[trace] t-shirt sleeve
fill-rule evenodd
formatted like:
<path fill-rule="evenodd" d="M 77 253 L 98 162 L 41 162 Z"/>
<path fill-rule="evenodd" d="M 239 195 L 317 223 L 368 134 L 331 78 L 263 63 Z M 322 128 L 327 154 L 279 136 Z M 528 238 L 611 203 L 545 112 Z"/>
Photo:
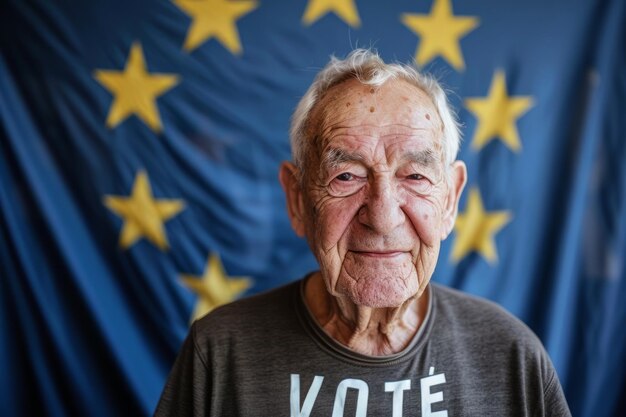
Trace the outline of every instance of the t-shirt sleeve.
<path fill-rule="evenodd" d="M 545 415 L 552 417 L 571 417 L 571 414 L 558 378 L 553 368 L 551 368 L 551 375 L 550 379 L 546 385 L 544 391 L 544 399 Z"/>
<path fill-rule="evenodd" d="M 192 417 L 208 415 L 210 408 L 210 375 L 206 360 L 201 354 L 196 341 L 196 326 L 193 325 L 186 339 L 170 373 L 153 417 L 167 417 L 171 416 Z"/>

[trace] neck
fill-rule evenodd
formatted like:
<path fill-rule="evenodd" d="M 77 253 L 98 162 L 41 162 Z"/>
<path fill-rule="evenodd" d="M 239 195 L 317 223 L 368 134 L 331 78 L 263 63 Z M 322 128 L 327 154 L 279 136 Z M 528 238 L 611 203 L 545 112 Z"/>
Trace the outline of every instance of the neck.
<path fill-rule="evenodd" d="M 355 305 L 349 298 L 331 296 L 326 288 L 320 273 L 310 276 L 305 285 L 305 301 L 315 319 L 328 335 L 345 346 L 356 352 L 372 356 L 380 356 L 398 353 L 407 347 L 421 325 L 426 314 L 428 303 L 428 293 L 410 298 L 398 307 L 378 308 Z"/>

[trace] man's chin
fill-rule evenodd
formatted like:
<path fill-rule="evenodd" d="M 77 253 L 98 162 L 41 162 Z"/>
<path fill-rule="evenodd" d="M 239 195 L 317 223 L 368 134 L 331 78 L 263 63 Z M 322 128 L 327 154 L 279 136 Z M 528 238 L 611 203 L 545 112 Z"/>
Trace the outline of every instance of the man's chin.
<path fill-rule="evenodd" d="M 407 287 L 403 280 L 384 278 L 379 278 L 375 279 L 362 279 L 357 282 L 353 282 L 348 286 L 343 288 L 343 293 L 350 298 L 354 305 L 373 308 L 396 308 L 400 307 L 417 294 L 418 288 Z"/>

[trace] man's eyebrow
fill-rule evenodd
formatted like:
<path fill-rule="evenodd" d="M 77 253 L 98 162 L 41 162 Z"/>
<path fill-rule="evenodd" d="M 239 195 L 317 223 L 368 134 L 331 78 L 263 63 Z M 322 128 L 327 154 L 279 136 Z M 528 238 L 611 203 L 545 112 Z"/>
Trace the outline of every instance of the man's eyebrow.
<path fill-rule="evenodd" d="M 351 153 L 339 148 L 330 148 L 323 153 L 321 161 L 321 166 L 326 169 L 334 169 L 347 162 L 362 162 L 365 160 L 364 156 L 358 153 Z"/>
<path fill-rule="evenodd" d="M 435 164 L 437 160 L 435 153 L 432 149 L 426 149 L 419 151 L 410 151 L 406 153 L 403 157 L 404 160 L 411 162 L 416 163 L 423 166 L 429 166 Z"/>

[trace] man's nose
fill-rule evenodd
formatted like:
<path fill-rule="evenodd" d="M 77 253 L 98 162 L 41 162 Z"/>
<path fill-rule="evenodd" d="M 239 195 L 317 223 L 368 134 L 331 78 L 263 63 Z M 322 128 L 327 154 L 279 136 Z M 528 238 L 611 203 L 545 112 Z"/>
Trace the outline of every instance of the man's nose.
<path fill-rule="evenodd" d="M 359 212 L 359 221 L 379 233 L 385 235 L 389 234 L 397 227 L 403 223 L 405 219 L 405 215 L 401 207 L 399 200 L 398 192 L 390 180 L 381 180 L 373 181 L 369 186 L 369 191 L 366 202 Z"/>

